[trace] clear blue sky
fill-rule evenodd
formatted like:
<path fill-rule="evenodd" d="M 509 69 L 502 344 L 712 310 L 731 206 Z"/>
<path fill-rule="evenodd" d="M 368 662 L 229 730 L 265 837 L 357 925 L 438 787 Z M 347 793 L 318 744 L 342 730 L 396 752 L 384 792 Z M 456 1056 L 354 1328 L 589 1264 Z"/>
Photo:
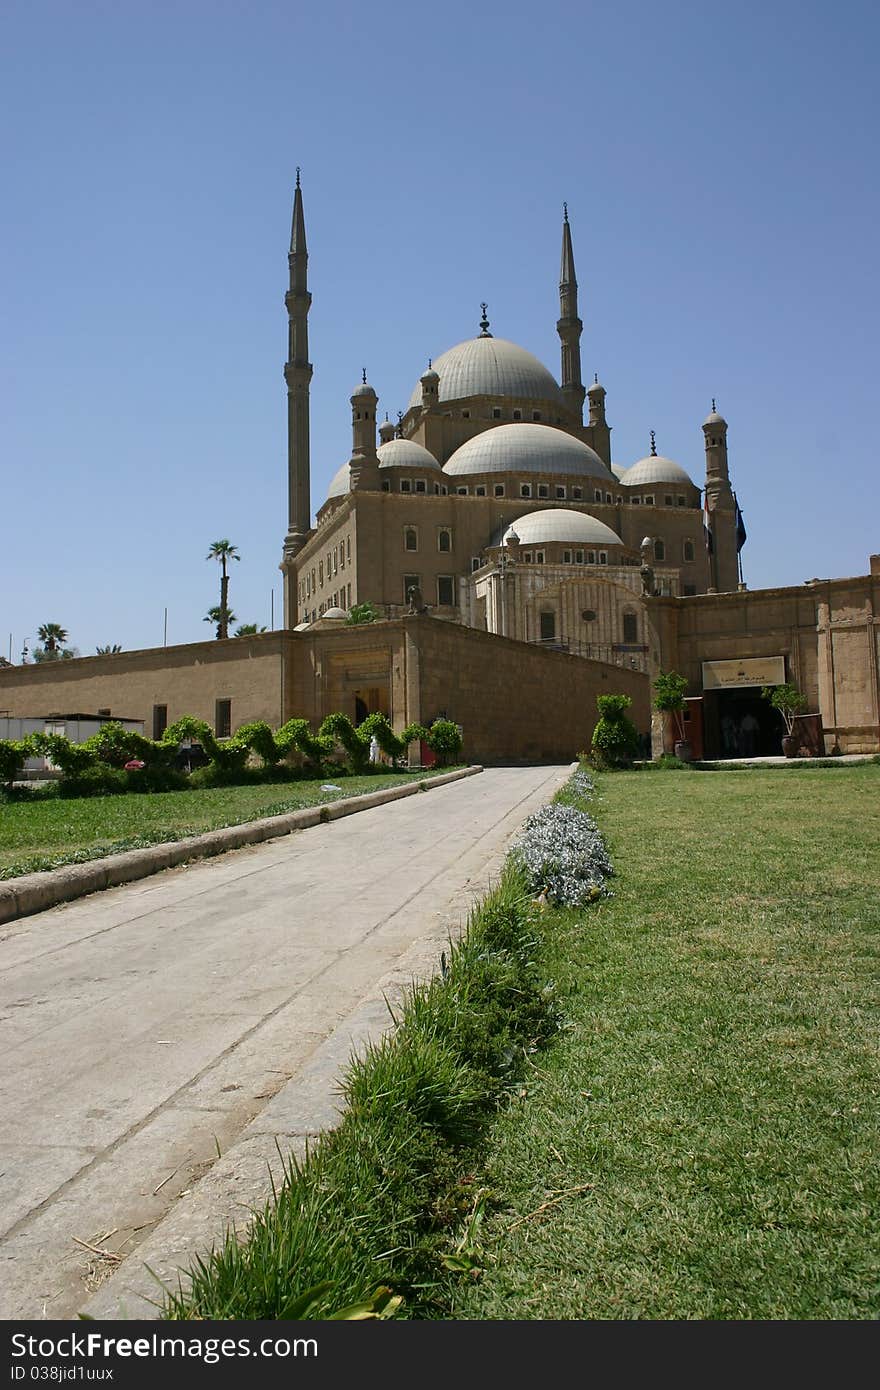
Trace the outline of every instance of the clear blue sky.
<path fill-rule="evenodd" d="M 615 462 L 627 465 L 646 454 L 652 427 L 660 450 L 703 481 L 702 423 L 713 395 L 728 421 L 731 471 L 750 536 L 742 557 L 750 588 L 867 572 L 869 552 L 880 550 L 878 451 L 878 7 L 869 3 L 566 3 L 324 4 L 7 0 L 0 23 L 2 147 L 2 529 L 0 533 L 0 655 L 34 643 L 38 624 L 59 621 L 83 655 L 110 641 L 130 649 L 161 644 L 166 605 L 170 644 L 210 637 L 203 615 L 218 598 L 219 568 L 205 559 L 211 541 L 228 536 L 243 556 L 232 572 L 230 602 L 241 622 L 281 618 L 279 555 L 286 524 L 285 286 L 294 169 L 301 164 L 310 253 L 313 511 L 350 449 L 349 395 L 365 364 L 384 413 L 402 409 L 428 358 L 477 332 L 480 300 L 488 300 L 493 332 L 528 347 L 558 375 L 557 296 L 562 200 L 569 201 L 581 302 L 584 371 L 605 383 Z"/>

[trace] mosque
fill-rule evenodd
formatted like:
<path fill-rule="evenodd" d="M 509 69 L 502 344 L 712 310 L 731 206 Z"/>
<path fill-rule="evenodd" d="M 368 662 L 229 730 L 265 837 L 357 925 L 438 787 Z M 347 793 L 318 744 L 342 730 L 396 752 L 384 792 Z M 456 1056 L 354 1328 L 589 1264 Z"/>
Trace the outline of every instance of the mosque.
<path fill-rule="evenodd" d="M 298 714 L 316 720 L 338 708 L 356 718 L 379 709 L 398 727 L 444 714 L 463 725 L 466 754 L 482 761 L 570 757 L 589 744 L 599 693 L 629 693 L 634 721 L 655 754 L 669 746 L 671 733 L 651 707 L 651 681 L 658 671 L 678 670 L 688 681 L 687 736 L 696 757 L 744 753 L 740 730 L 755 754 L 780 752 L 781 719 L 760 693 L 764 686 L 793 682 L 808 698 L 799 731 L 804 752 L 880 752 L 880 556 L 870 556 L 868 574 L 777 589 L 746 590 L 738 561 L 746 533 L 728 467 L 727 422 L 714 406 L 703 422 L 705 473 L 699 481 L 655 448 L 628 468 L 613 462 L 605 387 L 582 380 L 578 294 L 571 226 L 564 210 L 557 327 L 561 356 L 559 380 L 528 350 L 493 334 L 486 303 L 475 334 L 426 363 L 398 420 L 378 422 L 378 395 L 364 375 L 351 394 L 352 447 L 311 519 L 308 322 L 311 303 L 303 193 L 296 173 L 287 292 L 288 519 L 282 549 L 284 625 L 275 633 L 0 670 L 0 715 L 48 719 L 134 717 L 155 737 L 183 712 L 213 721 L 219 735 L 255 718 L 277 725 Z M 378 620 L 351 625 L 347 616 L 360 605 L 371 604 Z"/>

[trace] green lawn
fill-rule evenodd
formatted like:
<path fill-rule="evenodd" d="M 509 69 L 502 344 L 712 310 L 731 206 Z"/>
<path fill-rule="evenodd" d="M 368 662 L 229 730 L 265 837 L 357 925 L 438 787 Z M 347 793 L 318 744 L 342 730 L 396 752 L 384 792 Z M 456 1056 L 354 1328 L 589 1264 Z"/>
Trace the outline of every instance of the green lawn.
<path fill-rule="evenodd" d="M 493 1195 L 479 1237 L 482 1277 L 450 1284 L 449 1316 L 464 1319 L 866 1319 L 880 1314 L 880 1068 L 878 1064 L 878 958 L 880 946 L 880 766 L 864 765 L 828 769 L 604 775 L 589 806 L 605 836 L 616 867 L 613 898 L 585 911 L 553 914 L 556 946 L 549 967 L 565 995 L 570 1028 L 550 1050 L 535 1055 L 529 1081 L 495 1123 L 483 1182 Z"/>
<path fill-rule="evenodd" d="M 400 772 L 362 776 L 326 777 L 317 780 L 149 794 L 115 795 L 91 798 L 35 800 L 0 804 L 0 879 L 103 856 L 113 852 L 148 845 L 385 788 L 424 778 L 425 773 Z M 337 783 L 339 791 L 321 791 L 321 783 Z"/>

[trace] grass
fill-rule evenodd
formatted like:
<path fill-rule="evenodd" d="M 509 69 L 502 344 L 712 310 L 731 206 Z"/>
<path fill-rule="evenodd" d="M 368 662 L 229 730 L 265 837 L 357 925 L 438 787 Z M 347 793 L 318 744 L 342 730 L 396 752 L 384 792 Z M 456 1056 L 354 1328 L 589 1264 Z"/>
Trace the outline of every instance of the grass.
<path fill-rule="evenodd" d="M 553 911 L 545 969 L 556 979 L 569 1018 L 566 1033 L 531 1069 L 529 1082 L 493 1124 L 483 1181 L 495 1194 L 480 1231 L 480 1280 L 450 1278 L 443 1316 L 464 1319 L 867 1319 L 880 1313 L 880 1075 L 877 1040 L 880 933 L 880 768 L 868 763 L 802 777 L 755 770 L 669 777 L 624 773 L 597 777 L 598 795 L 589 802 L 615 863 L 614 897 L 581 911 Z"/>
<path fill-rule="evenodd" d="M 254 1220 L 244 1242 L 231 1233 L 210 1255 L 195 1262 L 185 1287 L 166 1301 L 166 1318 L 259 1320 L 333 1317 L 352 1305 L 369 1305 L 378 1289 L 392 1287 L 407 1316 L 437 1316 L 436 1291 L 444 1285 L 448 1267 L 466 1268 L 467 1253 L 450 1245 L 451 1233 L 469 1212 L 472 1225 L 481 1202 L 472 1175 L 484 1133 L 498 1102 L 524 1067 L 524 1055 L 555 1029 L 559 1017 L 538 965 L 541 947 L 533 908 L 517 875 L 509 871 L 491 895 L 472 912 L 462 941 L 451 945 L 442 973 L 426 986 L 413 988 L 392 1031 L 351 1065 L 342 1088 L 348 1105 L 338 1128 L 322 1137 L 303 1165 L 289 1159 L 284 1183 Z"/>
<path fill-rule="evenodd" d="M 109 854 L 177 839 L 215 829 L 424 779 L 424 772 L 401 772 L 342 777 L 330 776 L 282 784 L 274 783 L 143 794 L 113 795 L 72 799 L 34 799 L 0 803 L 0 880 L 105 856 Z M 321 791 L 322 784 L 337 783 L 338 791 Z"/>

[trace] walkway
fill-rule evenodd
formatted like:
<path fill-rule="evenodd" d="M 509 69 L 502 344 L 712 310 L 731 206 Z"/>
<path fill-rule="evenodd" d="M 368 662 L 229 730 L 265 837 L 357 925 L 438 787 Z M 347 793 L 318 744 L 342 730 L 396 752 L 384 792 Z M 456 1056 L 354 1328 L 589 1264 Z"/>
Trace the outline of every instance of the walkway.
<path fill-rule="evenodd" d="M 100 1285 L 87 1309 L 95 1316 L 145 1316 L 157 1292 L 144 1263 L 170 1281 L 194 1250 L 207 1248 L 231 1219 L 241 1224 L 269 1192 L 269 1167 L 281 1168 L 277 1149 L 303 1151 L 306 1139 L 336 1118 L 335 1086 L 352 1048 L 388 1025 L 387 1005 L 414 977 L 431 973 L 444 943 L 501 865 L 509 840 L 529 813 L 550 799 L 569 768 L 501 768 L 338 821 L 91 896 L 5 927 L 0 942 L 0 1039 L 5 1063 L 0 1097 L 0 1318 L 73 1318 Z"/>

